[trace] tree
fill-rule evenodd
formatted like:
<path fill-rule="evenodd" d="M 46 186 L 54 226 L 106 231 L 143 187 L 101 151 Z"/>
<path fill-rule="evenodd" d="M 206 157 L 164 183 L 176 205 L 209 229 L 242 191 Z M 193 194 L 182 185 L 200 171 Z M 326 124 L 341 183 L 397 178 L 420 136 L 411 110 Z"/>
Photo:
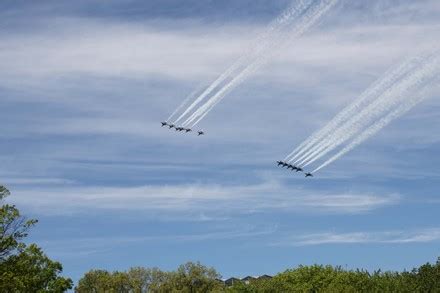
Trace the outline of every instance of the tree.
<path fill-rule="evenodd" d="M 210 292 L 221 289 L 222 287 L 221 283 L 217 280 L 221 277 L 214 268 L 209 268 L 200 264 L 199 262 L 195 263 L 191 262 L 187 262 L 187 263 L 179 266 L 177 270 L 173 275 L 172 280 L 174 288 L 183 292 Z"/>
<path fill-rule="evenodd" d="M 436 264 L 432 265 L 428 262 L 417 269 L 413 270 L 413 273 L 416 274 L 416 278 L 417 288 L 419 292 L 440 292 L 440 258 L 438 258 Z"/>
<path fill-rule="evenodd" d="M 164 272 L 156 268 L 150 268 L 136 267 L 130 269 L 127 273 L 130 284 L 132 289 L 134 293 L 157 292 L 169 285 L 170 273 Z"/>
<path fill-rule="evenodd" d="M 4 204 L 3 201 L 11 193 L 4 187 L 0 185 L 0 200 L 3 204 L 0 208 L 0 292 L 63 292 L 72 288 L 72 280 L 58 275 L 62 272 L 62 265 L 58 262 L 50 260 L 37 245 L 33 244 L 26 246 L 23 240 L 28 235 L 28 231 L 37 221 L 32 219 L 28 220 L 20 214 L 19 210 L 13 205 Z"/>
<path fill-rule="evenodd" d="M 25 248 L 25 244 L 21 241 L 28 235 L 29 228 L 36 224 L 37 220 L 32 219 L 28 220 L 20 214 L 19 210 L 13 205 L 4 204 L 0 207 L 0 262 L 5 260 L 8 256 L 21 251 Z M 0 186 L 0 201 L 3 203 L 4 199 L 11 194 L 4 186 Z"/>
<path fill-rule="evenodd" d="M 75 292 L 80 293 L 91 293 L 108 292 L 111 288 L 112 283 L 111 279 L 112 279 L 111 273 L 105 270 L 91 270 L 84 275 L 84 277 L 79 280 L 78 285 L 75 289 Z"/>
<path fill-rule="evenodd" d="M 72 281 L 67 278 L 59 277 L 58 274 L 62 272 L 62 266 L 59 262 L 51 261 L 34 243 L 25 248 L 21 253 L 11 256 L 1 263 L 0 268 L 0 274 L 1 278 L 0 287 L 0 292 L 64 292 L 67 290 L 72 288 Z"/>

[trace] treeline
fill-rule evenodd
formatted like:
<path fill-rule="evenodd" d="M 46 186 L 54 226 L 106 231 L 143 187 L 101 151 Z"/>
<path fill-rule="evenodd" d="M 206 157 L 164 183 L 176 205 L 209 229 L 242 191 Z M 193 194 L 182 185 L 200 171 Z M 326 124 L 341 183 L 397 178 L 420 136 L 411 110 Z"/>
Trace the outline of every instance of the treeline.
<path fill-rule="evenodd" d="M 165 272 L 155 268 L 132 268 L 124 272 L 110 272 L 103 270 L 92 270 L 85 274 L 75 289 L 76 293 L 99 292 L 131 292 L 135 293 L 148 292 L 267 292 L 275 293 L 282 292 L 440 292 L 440 257 L 436 264 L 426 264 L 407 272 L 385 272 L 377 271 L 372 273 L 362 270 L 346 270 L 340 267 L 316 265 L 310 266 L 303 266 L 280 273 L 273 277 L 256 279 L 245 282 L 235 279 L 232 284 L 222 281 L 215 269 L 204 266 L 199 263 L 189 262 L 178 267 L 175 271 Z"/>

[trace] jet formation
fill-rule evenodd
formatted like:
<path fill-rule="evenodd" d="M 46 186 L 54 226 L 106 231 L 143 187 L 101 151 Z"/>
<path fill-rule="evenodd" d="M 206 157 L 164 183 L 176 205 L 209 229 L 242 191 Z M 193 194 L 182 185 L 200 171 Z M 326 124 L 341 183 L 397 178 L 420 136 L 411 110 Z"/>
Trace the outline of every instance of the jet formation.
<path fill-rule="evenodd" d="M 300 172 L 304 172 L 304 171 L 301 167 L 293 165 L 283 161 L 278 161 L 276 162 L 278 166 L 284 168 L 286 166 L 288 171 L 289 169 L 293 171 Z M 309 173 L 305 173 L 305 177 L 313 177 L 313 174 Z"/>
<path fill-rule="evenodd" d="M 174 125 L 175 124 L 171 124 L 165 121 L 166 122 L 161 122 L 163 128 L 164 127 L 168 127 L 169 129 L 173 129 L 173 128 L 178 132 L 182 132 L 187 133 L 192 132 L 192 129 L 188 128 L 186 128 Z M 203 135 L 204 135 L 204 132 L 202 131 L 198 131 L 198 136 Z"/>
<path fill-rule="evenodd" d="M 305 178 L 309 177 L 313 177 L 313 174 L 309 172 L 305 172 L 304 171 L 300 166 L 296 166 L 286 162 L 282 161 L 278 161 L 276 162 L 278 166 L 283 168 L 287 167 L 287 170 L 289 170 L 297 172 L 304 172 Z M 175 131 L 180 132 L 188 133 L 193 131 L 192 129 L 174 125 L 174 124 L 163 121 L 165 122 L 161 122 L 162 127 L 167 127 L 170 129 L 175 129 Z M 205 135 L 203 131 L 199 130 L 198 132 L 197 130 L 197 136 Z"/>

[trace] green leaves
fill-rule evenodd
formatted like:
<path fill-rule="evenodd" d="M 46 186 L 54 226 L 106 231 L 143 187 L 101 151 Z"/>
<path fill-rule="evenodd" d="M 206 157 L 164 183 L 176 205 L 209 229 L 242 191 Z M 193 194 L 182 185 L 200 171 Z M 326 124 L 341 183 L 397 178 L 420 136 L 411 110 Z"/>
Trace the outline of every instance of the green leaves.
<path fill-rule="evenodd" d="M 0 287 L 0 292 L 64 292 L 72 287 L 72 282 L 69 278 L 58 277 L 58 274 L 62 272 L 62 267 L 60 263 L 51 260 L 43 253 L 41 249 L 34 244 L 31 244 L 20 253 L 16 255 L 11 256 L 6 260 L 0 264 L 0 274 L 1 278 Z"/>
<path fill-rule="evenodd" d="M 57 276 L 62 272 L 62 265 L 58 262 L 50 260 L 37 245 L 33 244 L 27 246 L 23 241 L 28 234 L 28 230 L 37 223 L 37 220 L 31 219 L 29 220 L 22 216 L 17 208 L 13 205 L 3 204 L 4 199 L 11 194 L 5 187 L 0 186 L 0 199 L 2 202 L 0 209 L 0 292 L 64 292 L 72 287 L 73 284 L 71 279 Z"/>
<path fill-rule="evenodd" d="M 27 238 L 29 228 L 36 224 L 37 220 L 32 219 L 28 220 L 20 214 L 19 210 L 13 205 L 3 204 L 0 208 L 0 262 L 4 260 L 8 256 L 21 251 L 24 249 L 25 245 L 22 241 L 26 236 Z M 3 202 L 6 197 L 10 195 L 10 191 L 3 186 L 0 186 L 0 200 Z"/>
<path fill-rule="evenodd" d="M 218 281 L 219 275 L 213 268 L 209 268 L 198 263 L 189 262 L 178 267 L 177 271 L 165 272 L 155 268 L 144 268 L 140 267 L 132 268 L 126 272 L 111 272 L 100 270 L 92 270 L 86 273 L 80 281 L 75 289 L 76 293 L 103 292 L 128 292 L 132 293 L 155 292 L 214 292 L 221 292 L 224 287 L 222 283 Z"/>
<path fill-rule="evenodd" d="M 271 293 L 286 292 L 395 292 L 440 292 L 440 257 L 435 265 L 426 264 L 409 272 L 385 272 L 377 271 L 372 273 L 362 270 L 345 270 L 341 267 L 325 266 L 319 265 L 303 266 L 280 273 L 272 278 L 259 278 L 251 280 L 248 284 L 238 281 L 233 283 L 233 286 L 229 287 L 219 280 L 220 276 L 213 268 L 209 268 L 198 263 L 189 262 L 179 266 L 176 271 L 166 272 L 156 269 L 138 267 L 132 268 L 126 272 L 109 272 L 101 270 L 93 270 L 85 274 L 75 289 L 76 293 L 101 292 L 123 292 L 132 293 L 155 292 L 178 292 L 182 293 L 201 292 Z"/>

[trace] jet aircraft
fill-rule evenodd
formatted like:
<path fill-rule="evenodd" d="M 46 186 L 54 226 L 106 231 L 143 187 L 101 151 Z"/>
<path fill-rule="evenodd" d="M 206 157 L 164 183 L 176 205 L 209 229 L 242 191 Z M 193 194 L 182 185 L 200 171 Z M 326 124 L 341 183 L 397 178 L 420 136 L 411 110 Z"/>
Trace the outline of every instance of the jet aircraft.
<path fill-rule="evenodd" d="M 310 173 L 305 173 L 305 177 L 312 177 L 314 176 Z"/>
<path fill-rule="evenodd" d="M 292 171 L 297 170 L 297 167 L 290 164 L 289 163 L 287 169 L 291 169 Z"/>
<path fill-rule="evenodd" d="M 184 129 L 186 133 L 193 131 L 192 130 L 188 128 L 189 129 Z"/>
<path fill-rule="evenodd" d="M 168 125 L 168 123 L 166 122 L 161 122 L 162 126 L 163 127 Z"/>
<path fill-rule="evenodd" d="M 296 167 L 297 172 L 303 172 L 303 169 L 300 167 Z"/>
<path fill-rule="evenodd" d="M 170 129 L 175 127 L 175 125 L 173 124 L 169 124 L 171 125 L 168 125 Z"/>
<path fill-rule="evenodd" d="M 204 135 L 204 132 L 202 131 L 198 131 L 198 136 L 203 135 Z"/>
<path fill-rule="evenodd" d="M 281 161 L 277 161 L 278 166 L 284 165 L 282 164 L 285 162 Z"/>

